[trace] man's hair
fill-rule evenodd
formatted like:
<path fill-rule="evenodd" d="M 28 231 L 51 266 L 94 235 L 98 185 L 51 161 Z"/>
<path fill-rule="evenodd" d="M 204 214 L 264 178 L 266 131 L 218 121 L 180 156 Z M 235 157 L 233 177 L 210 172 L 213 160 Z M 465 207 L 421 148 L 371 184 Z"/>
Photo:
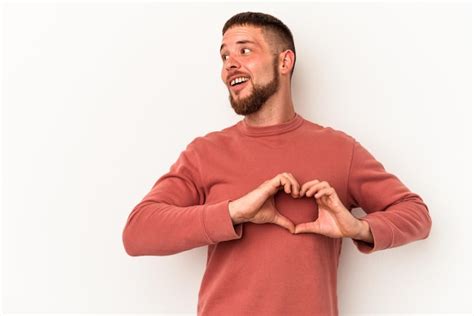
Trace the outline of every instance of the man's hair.
<path fill-rule="evenodd" d="M 273 51 L 274 54 L 278 54 L 285 50 L 290 49 L 295 54 L 293 67 L 291 71 L 290 78 L 291 80 L 296 62 L 296 54 L 293 37 L 291 31 L 285 24 L 275 17 L 271 15 L 259 12 L 241 12 L 231 17 L 225 24 L 222 30 L 222 36 L 230 28 L 234 26 L 240 26 L 247 25 L 260 27 L 265 38 L 270 47 Z"/>

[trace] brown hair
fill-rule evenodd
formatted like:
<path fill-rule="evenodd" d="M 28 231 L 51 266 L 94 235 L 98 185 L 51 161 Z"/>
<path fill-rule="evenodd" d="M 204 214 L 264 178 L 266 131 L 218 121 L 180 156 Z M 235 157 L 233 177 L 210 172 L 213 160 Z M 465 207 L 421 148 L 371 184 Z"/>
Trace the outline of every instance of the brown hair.
<path fill-rule="evenodd" d="M 291 71 L 290 78 L 292 77 L 296 62 L 296 54 L 293 37 L 291 31 L 285 24 L 275 17 L 271 15 L 259 12 L 241 12 L 231 17 L 225 24 L 222 30 L 222 36 L 230 28 L 233 26 L 249 25 L 259 27 L 261 28 L 265 38 L 269 45 L 273 49 L 273 53 L 278 54 L 285 50 L 290 49 L 295 54 L 293 67 Z"/>

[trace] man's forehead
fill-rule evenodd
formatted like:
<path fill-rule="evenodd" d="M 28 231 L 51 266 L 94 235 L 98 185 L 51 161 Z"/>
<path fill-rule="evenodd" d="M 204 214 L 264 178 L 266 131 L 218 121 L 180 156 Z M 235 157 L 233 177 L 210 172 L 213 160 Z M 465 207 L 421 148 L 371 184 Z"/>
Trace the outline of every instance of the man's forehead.
<path fill-rule="evenodd" d="M 230 28 L 224 33 L 220 49 L 221 51 L 225 47 L 231 44 L 242 44 L 249 43 L 261 46 L 261 31 L 259 28 L 251 26 L 235 26 Z"/>

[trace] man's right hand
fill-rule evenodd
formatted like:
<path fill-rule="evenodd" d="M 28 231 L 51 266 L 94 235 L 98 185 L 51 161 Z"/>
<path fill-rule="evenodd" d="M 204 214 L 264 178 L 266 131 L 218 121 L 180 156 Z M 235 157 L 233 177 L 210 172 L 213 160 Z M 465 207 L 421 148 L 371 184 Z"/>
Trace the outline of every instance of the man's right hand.
<path fill-rule="evenodd" d="M 258 224 L 269 223 L 276 224 L 285 228 L 294 234 L 295 228 L 294 223 L 279 213 L 275 206 L 274 196 L 282 187 L 287 194 L 291 194 L 295 198 L 299 198 L 300 185 L 291 173 L 285 173 L 279 174 L 271 179 L 264 182 L 258 187 L 240 198 L 229 203 L 229 212 L 234 225 L 246 222 L 250 222 Z"/>

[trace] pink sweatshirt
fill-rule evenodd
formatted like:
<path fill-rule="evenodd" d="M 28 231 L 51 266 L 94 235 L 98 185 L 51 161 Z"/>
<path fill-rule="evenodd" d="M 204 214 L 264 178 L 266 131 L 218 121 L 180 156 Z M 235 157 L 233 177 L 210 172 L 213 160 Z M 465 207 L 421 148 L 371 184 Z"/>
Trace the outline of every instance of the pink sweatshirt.
<path fill-rule="evenodd" d="M 135 207 L 129 216 L 123 231 L 123 241 L 126 252 L 131 256 L 166 256 L 202 246 L 208 246 L 207 263 L 200 288 L 197 310 L 198 315 L 299 315 L 338 315 L 337 272 L 342 240 L 312 233 L 292 234 L 284 228 L 273 224 L 246 223 L 233 225 L 228 210 L 229 201 L 238 199 L 278 173 L 290 172 L 301 185 L 310 180 L 326 181 L 332 186 L 347 209 L 361 207 L 368 215 L 362 218 L 368 223 L 374 238 L 374 245 L 352 239 L 358 250 L 366 254 L 427 238 L 431 228 L 431 220 L 428 209 L 420 196 L 412 192 L 394 175 L 389 173 L 357 140 L 343 132 L 308 121 L 297 113 L 292 120 L 283 123 L 261 127 L 248 125 L 243 119 L 230 127 L 195 138 L 181 153 L 168 172 L 159 178 L 150 191 Z M 315 220 L 319 216 L 315 197 L 294 198 L 281 190 L 274 196 L 277 209 L 296 224 Z"/>

